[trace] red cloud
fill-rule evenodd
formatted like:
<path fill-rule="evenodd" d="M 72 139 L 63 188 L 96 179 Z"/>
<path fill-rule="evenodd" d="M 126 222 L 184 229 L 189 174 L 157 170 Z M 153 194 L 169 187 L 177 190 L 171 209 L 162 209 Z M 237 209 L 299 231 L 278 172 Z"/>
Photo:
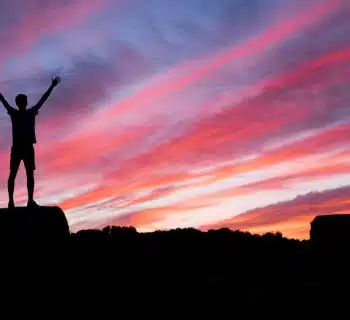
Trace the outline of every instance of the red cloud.
<path fill-rule="evenodd" d="M 155 148 L 149 152 L 131 160 L 109 176 L 119 178 L 137 169 L 151 171 L 166 165 L 198 166 L 202 163 L 225 161 L 231 160 L 245 154 L 249 154 L 260 149 L 269 138 L 280 138 L 283 142 L 283 132 L 294 131 L 300 127 L 308 128 L 309 124 L 315 116 L 315 110 L 312 104 L 300 105 L 296 106 L 284 97 L 284 92 L 270 87 L 266 81 L 267 88 L 262 93 L 205 120 L 198 121 L 181 137 L 174 139 Z M 311 154 L 326 152 L 334 147 L 338 147 L 347 143 L 349 128 L 349 124 L 344 124 L 308 138 L 286 148 L 264 153 L 264 157 L 232 167 L 238 167 L 238 171 L 244 168 L 248 170 L 255 169 Z M 350 58 L 349 50 L 345 50 L 322 57 L 299 69 L 271 80 L 270 84 L 284 83 L 288 80 L 288 85 L 299 83 L 314 70 L 321 66 L 328 71 L 332 70 L 333 63 L 348 63 Z M 328 112 L 332 112 L 336 105 L 327 106 Z M 323 79 L 325 85 L 329 85 L 329 80 Z M 322 115 L 327 122 L 326 114 L 325 110 Z M 308 70 L 308 74 L 300 71 Z M 220 179 L 220 171 L 216 177 Z"/>
<path fill-rule="evenodd" d="M 115 181 L 111 187 L 104 187 L 94 190 L 70 200 L 65 201 L 60 205 L 66 209 L 99 201 L 107 197 L 134 192 L 149 188 L 165 187 L 173 183 L 185 182 L 183 187 L 176 187 L 176 190 L 186 189 L 186 182 L 197 177 L 201 177 L 201 174 L 187 174 L 179 172 L 178 174 L 167 174 L 163 172 L 161 176 L 153 179 L 154 170 L 162 168 L 164 161 L 168 160 L 166 168 L 171 164 L 175 167 L 178 160 L 188 152 L 200 153 L 199 142 L 192 144 L 193 149 L 187 149 L 171 143 L 156 149 L 153 153 L 138 157 L 123 166 L 112 174 L 108 175 L 110 181 Z M 344 124 L 319 133 L 286 146 L 262 153 L 259 157 L 239 163 L 225 166 L 209 173 L 208 177 L 212 182 L 239 174 L 262 169 L 285 162 L 301 159 L 310 155 L 327 152 L 333 148 L 346 146 L 350 129 L 350 124 Z M 349 161 L 349 153 L 345 150 L 332 157 L 326 158 L 323 163 L 323 167 L 313 169 L 307 168 L 303 171 L 280 178 L 267 180 L 256 185 L 246 186 L 239 190 L 228 191 L 232 196 L 255 192 L 257 186 L 259 189 L 280 187 L 283 181 L 315 177 L 349 172 L 349 164 L 338 161 Z M 79 152 L 74 155 L 68 155 L 67 166 L 70 162 L 68 157 L 77 157 L 74 163 L 84 163 L 84 158 L 79 158 Z M 134 175 L 143 180 L 131 184 Z M 207 178 L 204 182 L 198 181 L 197 185 L 204 185 L 209 182 Z M 224 192 L 221 196 L 227 198 L 228 194 Z M 81 147 L 86 148 L 86 144 L 82 143 Z M 142 177 L 143 172 L 147 172 L 146 176 Z M 155 194 L 154 200 L 160 195 Z M 187 188 L 192 189 L 192 184 Z M 168 147 L 170 153 L 166 152 Z M 220 194 L 215 196 L 220 197 Z"/>
<path fill-rule="evenodd" d="M 258 192 L 270 190 L 280 190 L 287 187 L 289 183 L 300 181 L 304 181 L 313 180 L 338 174 L 346 174 L 350 172 L 350 162 L 349 151 L 345 152 L 341 152 L 325 160 L 322 166 L 315 168 L 310 168 L 306 167 L 298 171 L 256 182 L 214 193 L 194 197 L 186 200 L 184 204 L 173 205 L 151 208 L 130 214 L 126 216 L 106 221 L 101 221 L 101 226 L 112 223 L 116 223 L 131 224 L 137 227 L 145 227 L 162 220 L 171 215 L 186 215 L 192 210 L 209 207 L 223 199 L 246 195 L 252 195 Z M 126 187 L 104 188 L 98 189 L 72 200 L 61 204 L 62 206 L 73 207 L 90 203 L 109 197 L 131 194 L 138 191 L 142 191 L 144 187 L 154 189 L 162 186 L 165 187 L 171 183 L 178 182 L 185 182 L 184 186 L 152 192 L 148 195 L 139 197 L 125 205 L 115 209 L 128 207 L 137 204 L 158 199 L 181 189 L 190 191 L 193 185 L 186 185 L 185 175 L 170 176 L 168 182 L 165 177 L 160 180 L 149 181 L 144 184 L 140 183 L 132 186 L 126 185 Z M 298 227 L 303 228 L 302 223 Z M 296 211 L 295 215 L 300 214 Z M 256 228 L 260 227 L 257 224 Z"/>

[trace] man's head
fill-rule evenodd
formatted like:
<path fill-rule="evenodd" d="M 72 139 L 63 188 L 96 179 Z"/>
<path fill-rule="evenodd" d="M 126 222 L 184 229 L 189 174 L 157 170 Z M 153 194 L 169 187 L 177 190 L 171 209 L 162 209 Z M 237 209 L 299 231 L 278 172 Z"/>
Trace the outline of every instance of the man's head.
<path fill-rule="evenodd" d="M 26 110 L 26 108 L 28 104 L 27 100 L 27 96 L 23 94 L 19 94 L 17 95 L 15 100 L 17 105 L 20 111 L 21 110 Z"/>

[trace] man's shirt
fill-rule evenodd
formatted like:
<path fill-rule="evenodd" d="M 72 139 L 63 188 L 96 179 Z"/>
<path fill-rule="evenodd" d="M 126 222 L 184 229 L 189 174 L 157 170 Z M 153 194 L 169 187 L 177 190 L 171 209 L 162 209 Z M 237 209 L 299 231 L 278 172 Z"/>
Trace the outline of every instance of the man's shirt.
<path fill-rule="evenodd" d="M 21 145 L 34 144 L 36 143 L 35 124 L 35 118 L 38 113 L 38 109 L 34 107 L 23 111 L 12 108 L 8 109 L 8 114 L 10 115 L 12 123 L 12 135 L 13 145 Z"/>

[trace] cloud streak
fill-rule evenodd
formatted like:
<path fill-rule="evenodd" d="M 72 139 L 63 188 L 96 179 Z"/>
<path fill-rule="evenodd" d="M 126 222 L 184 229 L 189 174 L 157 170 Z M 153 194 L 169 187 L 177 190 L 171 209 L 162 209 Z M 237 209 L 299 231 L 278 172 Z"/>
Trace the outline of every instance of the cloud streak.
<path fill-rule="evenodd" d="M 205 226 L 203 230 L 216 228 L 227 227 L 234 229 L 247 230 L 251 230 L 252 232 L 263 233 L 271 231 L 281 231 L 287 236 L 307 239 L 309 237 L 310 223 L 316 215 L 343 214 L 350 214 L 350 187 L 344 187 L 337 189 L 331 190 L 320 193 L 312 193 L 298 197 L 293 200 L 272 205 L 262 208 L 258 208 L 236 217 L 229 220 L 223 221 L 217 224 Z"/>

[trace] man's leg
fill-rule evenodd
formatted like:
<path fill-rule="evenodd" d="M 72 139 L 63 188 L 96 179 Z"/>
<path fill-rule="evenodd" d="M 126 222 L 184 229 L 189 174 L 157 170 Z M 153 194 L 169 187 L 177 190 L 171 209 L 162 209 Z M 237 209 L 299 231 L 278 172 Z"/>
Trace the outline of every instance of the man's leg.
<path fill-rule="evenodd" d="M 27 182 L 28 198 L 28 202 L 32 202 L 33 201 L 34 185 L 34 171 L 28 171 L 27 169 L 26 173 L 27 177 Z"/>
<path fill-rule="evenodd" d="M 27 181 L 28 201 L 28 206 L 35 206 L 37 205 L 34 200 L 33 196 L 34 192 L 35 180 L 34 182 L 35 161 L 34 146 L 30 146 L 26 151 L 24 158 L 24 163 L 26 171 Z"/>
<path fill-rule="evenodd" d="M 14 206 L 14 194 L 15 180 L 20 164 L 21 158 L 19 153 L 12 147 L 11 151 L 10 160 L 10 172 L 8 180 L 8 185 L 9 205 L 8 203 L 9 208 L 13 208 Z"/>

